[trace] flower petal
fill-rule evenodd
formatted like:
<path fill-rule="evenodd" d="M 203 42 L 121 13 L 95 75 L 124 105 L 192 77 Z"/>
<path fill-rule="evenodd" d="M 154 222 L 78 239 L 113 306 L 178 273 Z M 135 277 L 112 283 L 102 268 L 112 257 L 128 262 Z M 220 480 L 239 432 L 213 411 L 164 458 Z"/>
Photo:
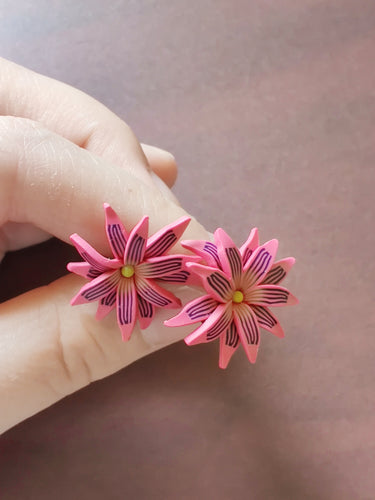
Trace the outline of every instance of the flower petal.
<path fill-rule="evenodd" d="M 152 280 L 145 279 L 139 276 L 135 275 L 135 284 L 138 294 L 145 300 L 149 302 L 155 306 L 165 308 L 170 308 L 181 307 L 181 303 L 179 299 L 174 295 L 170 292 L 159 286 Z"/>
<path fill-rule="evenodd" d="M 251 363 L 255 363 L 259 346 L 260 336 L 259 328 L 256 316 L 249 306 L 243 303 L 233 308 L 233 315 L 237 331 L 248 358 Z"/>
<path fill-rule="evenodd" d="M 145 300 L 138 294 L 137 293 L 138 311 L 138 318 L 140 326 L 142 330 L 146 329 L 150 324 L 151 323 L 155 313 L 154 306 L 149 302 Z"/>
<path fill-rule="evenodd" d="M 205 295 L 193 300 L 185 305 L 181 312 L 177 315 L 164 322 L 165 325 L 170 327 L 181 326 L 192 324 L 197 322 L 206 320 L 215 310 L 218 305 L 218 302 L 208 295 Z"/>
<path fill-rule="evenodd" d="M 251 308 L 256 315 L 259 326 L 265 329 L 280 338 L 284 338 L 284 332 L 280 324 L 275 316 L 270 312 L 268 308 L 262 306 L 258 306 L 252 305 Z"/>
<path fill-rule="evenodd" d="M 102 272 L 92 267 L 90 263 L 84 262 L 70 262 L 72 263 L 68 263 L 67 268 L 70 272 L 74 273 L 88 279 L 93 279 L 99 276 Z"/>
<path fill-rule="evenodd" d="M 277 306 L 294 305 L 298 303 L 298 299 L 289 292 L 286 288 L 275 285 L 259 285 L 253 289 L 248 292 L 245 296 L 245 301 L 252 305 L 270 306 L 277 307 Z"/>
<path fill-rule="evenodd" d="M 222 269 L 233 281 L 235 289 L 240 285 L 240 281 L 242 274 L 242 260 L 241 255 L 237 247 L 232 240 L 224 230 L 218 227 L 214 234 L 215 241 Z"/>
<path fill-rule="evenodd" d="M 118 284 L 120 280 L 120 276 L 119 272 L 114 271 L 110 271 L 100 275 L 100 276 L 94 279 L 90 282 L 83 286 L 76 296 L 71 300 L 71 304 L 74 305 L 81 304 L 97 300 L 107 295 L 115 289 Z"/>
<path fill-rule="evenodd" d="M 73 234 L 69 237 L 75 247 L 85 261 L 90 264 L 93 269 L 102 273 L 112 269 L 118 268 L 121 264 L 118 259 L 111 259 L 104 257 L 98 252 L 88 243 L 82 238 L 77 234 Z"/>
<path fill-rule="evenodd" d="M 243 283 L 243 287 L 245 292 L 258 283 L 265 277 L 272 265 L 278 248 L 278 241 L 275 239 L 269 241 L 255 250 L 244 268 Z"/>
<path fill-rule="evenodd" d="M 193 252 L 200 257 L 206 262 L 208 266 L 221 269 L 221 265 L 219 259 L 216 245 L 213 243 L 208 241 L 194 240 L 184 240 L 180 243 L 183 247 Z"/>
<path fill-rule="evenodd" d="M 188 278 L 192 275 L 188 271 L 184 270 L 183 271 L 177 272 L 162 278 L 158 278 L 158 280 L 169 283 L 179 283 L 192 284 Z"/>
<path fill-rule="evenodd" d="M 115 287 L 108 295 L 107 295 L 100 300 L 97 310 L 96 315 L 96 319 L 99 320 L 103 319 L 106 316 L 114 309 L 116 302 L 117 291 Z"/>
<path fill-rule="evenodd" d="M 219 302 L 223 303 L 228 302 L 232 298 L 233 290 L 230 282 L 224 273 L 220 270 L 199 264 L 193 263 L 187 265 L 189 270 L 199 276 L 202 282 L 205 289 L 213 298 Z"/>
<path fill-rule="evenodd" d="M 105 216 L 106 220 L 106 229 L 107 237 L 113 253 L 115 257 L 121 260 L 123 259 L 127 241 L 128 237 L 125 229 L 121 221 L 115 212 L 108 203 L 104 203 Z"/>
<path fill-rule="evenodd" d="M 185 216 L 172 223 L 164 227 L 148 239 L 147 245 L 145 253 L 145 258 L 157 257 L 162 255 L 169 251 L 169 250 L 178 240 L 181 236 L 185 230 L 191 219 Z"/>
<path fill-rule="evenodd" d="M 168 256 L 157 257 L 151 258 L 137 266 L 137 274 L 145 278 L 149 278 L 153 279 L 158 278 L 162 278 L 177 272 L 181 270 L 183 266 L 183 263 L 188 261 L 189 257 L 185 255 L 166 255 Z"/>
<path fill-rule="evenodd" d="M 135 265 L 139 264 L 142 260 L 144 256 L 148 234 L 148 224 L 149 220 L 148 216 L 144 216 L 138 224 L 134 227 L 129 236 L 125 251 L 124 258 L 124 264 L 129 265 Z"/>
<path fill-rule="evenodd" d="M 219 304 L 216 309 L 201 326 L 184 339 L 187 345 L 191 345 L 213 341 L 226 331 L 232 319 L 232 304 L 229 302 L 225 304 Z"/>
<path fill-rule="evenodd" d="M 249 236 L 247 240 L 244 244 L 240 249 L 240 252 L 242 256 L 243 262 L 244 267 L 245 265 L 254 251 L 259 245 L 259 240 L 258 229 L 254 227 L 251 231 Z"/>
<path fill-rule="evenodd" d="M 295 260 L 292 256 L 278 261 L 274 263 L 270 270 L 267 274 L 265 278 L 262 282 L 262 284 L 273 284 L 275 285 L 281 282 L 285 277 L 289 271 L 293 267 Z"/>
<path fill-rule="evenodd" d="M 240 340 L 234 321 L 232 321 L 227 330 L 226 333 L 220 336 L 220 344 L 219 367 L 225 369 L 228 365 L 231 358 L 240 345 Z"/>
<path fill-rule="evenodd" d="M 133 279 L 124 278 L 121 279 L 117 289 L 117 317 L 122 336 L 123 341 L 129 340 L 135 325 L 137 308 L 136 295 L 134 283 Z"/>

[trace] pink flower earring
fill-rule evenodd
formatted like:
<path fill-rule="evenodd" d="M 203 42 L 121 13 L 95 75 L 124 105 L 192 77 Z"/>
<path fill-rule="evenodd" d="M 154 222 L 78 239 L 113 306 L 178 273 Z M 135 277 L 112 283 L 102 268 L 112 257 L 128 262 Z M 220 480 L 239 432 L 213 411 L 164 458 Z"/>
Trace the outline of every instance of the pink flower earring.
<path fill-rule="evenodd" d="M 174 327 L 202 322 L 195 331 L 185 338 L 185 342 L 189 345 L 220 339 L 219 367 L 226 368 L 232 356 L 241 342 L 251 364 L 256 362 L 260 338 L 260 326 L 279 337 L 283 337 L 284 333 L 278 321 L 268 308 L 297 304 L 298 300 L 285 288 L 278 286 L 295 262 L 293 257 L 274 262 L 279 241 L 274 239 L 260 246 L 257 229 L 252 230 L 246 242 L 239 250 L 224 230 L 219 228 L 214 235 L 214 243 L 203 241 L 183 241 L 181 245 L 193 252 L 202 259 L 203 263 L 188 263 L 187 268 L 200 279 L 206 294 L 188 303 L 178 315 L 165 322 L 167 326 Z"/>

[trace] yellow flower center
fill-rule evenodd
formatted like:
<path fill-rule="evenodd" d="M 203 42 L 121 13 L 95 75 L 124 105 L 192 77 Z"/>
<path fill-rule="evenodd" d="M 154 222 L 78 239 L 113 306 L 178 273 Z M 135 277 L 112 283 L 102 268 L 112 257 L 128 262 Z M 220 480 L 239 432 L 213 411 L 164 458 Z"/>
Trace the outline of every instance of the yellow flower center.
<path fill-rule="evenodd" d="M 244 298 L 244 296 L 242 292 L 238 290 L 237 290 L 233 293 L 232 300 L 233 302 L 238 304 L 243 302 Z"/>
<path fill-rule="evenodd" d="M 135 273 L 134 266 L 130 265 L 126 265 L 121 268 L 121 273 L 123 277 L 127 278 L 131 278 L 134 274 Z"/>

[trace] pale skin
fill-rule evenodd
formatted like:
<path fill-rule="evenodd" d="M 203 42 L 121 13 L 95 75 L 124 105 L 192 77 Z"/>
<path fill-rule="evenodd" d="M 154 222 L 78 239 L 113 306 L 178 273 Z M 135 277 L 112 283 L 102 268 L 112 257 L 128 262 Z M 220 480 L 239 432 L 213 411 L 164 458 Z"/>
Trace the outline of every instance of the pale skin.
<path fill-rule="evenodd" d="M 145 214 L 150 215 L 150 234 L 186 214 L 169 189 L 174 183 L 177 173 L 175 160 L 171 154 L 157 148 L 139 143 L 128 125 L 98 102 L 78 90 L 30 71 L 0 58 L 0 259 L 9 251 L 42 241 L 52 235 L 68 243 L 71 233 L 77 233 L 104 254 L 110 255 L 105 236 L 103 202 L 109 203 L 122 219 L 132 226 Z M 0 415 L 0 433 L 4 431 L 69 394 L 96 380 L 105 377 L 157 349 L 180 339 L 193 329 L 163 327 L 163 320 L 173 315 L 173 311 L 159 311 L 150 327 L 143 332 L 137 326 L 129 342 L 122 342 L 114 313 L 98 323 L 95 319 L 95 304 L 72 307 L 69 302 L 86 280 L 69 274 L 46 287 L 38 288 L 0 305 L 0 400 L 7 402 Z M 208 237 L 204 228 L 193 218 L 184 236 L 189 239 L 204 239 Z M 185 287 L 178 289 L 174 286 L 173 291 L 185 302 L 197 293 Z"/>

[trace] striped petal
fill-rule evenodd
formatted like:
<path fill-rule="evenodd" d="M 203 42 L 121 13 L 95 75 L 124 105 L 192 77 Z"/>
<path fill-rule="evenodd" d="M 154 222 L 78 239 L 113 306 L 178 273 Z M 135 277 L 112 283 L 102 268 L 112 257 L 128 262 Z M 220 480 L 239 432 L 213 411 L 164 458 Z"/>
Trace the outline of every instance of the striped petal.
<path fill-rule="evenodd" d="M 77 234 L 71 234 L 70 239 L 77 250 L 84 260 L 91 266 L 91 270 L 87 272 L 89 273 L 96 271 L 102 273 L 114 269 L 118 268 L 121 264 L 118 259 L 111 259 L 104 257 L 82 238 Z"/>
<path fill-rule="evenodd" d="M 254 305 L 250 307 L 256 315 L 259 326 L 270 332 L 280 338 L 284 338 L 284 332 L 280 324 L 275 316 L 270 312 L 268 308 L 261 306 L 256 306 Z"/>
<path fill-rule="evenodd" d="M 242 257 L 237 247 L 232 240 L 223 229 L 219 228 L 215 231 L 214 236 L 222 269 L 233 281 L 235 289 L 239 286 L 242 275 Z"/>
<path fill-rule="evenodd" d="M 243 263 L 244 267 L 252 254 L 259 245 L 259 240 L 258 229 L 254 227 L 251 231 L 249 236 L 247 240 L 241 248 L 240 247 L 240 252 L 242 256 Z"/>
<path fill-rule="evenodd" d="M 197 322 L 206 320 L 215 310 L 218 306 L 218 302 L 208 295 L 205 295 L 194 300 L 185 305 L 185 306 L 179 314 L 172 318 L 164 322 L 165 325 L 170 327 L 181 326 L 192 324 Z"/>
<path fill-rule="evenodd" d="M 135 278 L 135 285 L 138 293 L 145 301 L 149 302 L 155 306 L 165 308 L 170 308 L 181 307 L 181 301 L 170 292 L 159 286 L 152 280 L 145 279 L 141 277 L 136 275 Z"/>
<path fill-rule="evenodd" d="M 215 310 L 201 326 L 188 336 L 185 338 L 185 342 L 189 345 L 191 345 L 213 341 L 226 331 L 232 319 L 232 305 L 229 301 L 227 304 L 219 304 Z"/>
<path fill-rule="evenodd" d="M 110 206 L 109 204 L 105 203 L 104 206 L 106 222 L 105 224 L 106 228 L 107 237 L 112 250 L 114 256 L 121 260 L 123 259 L 127 241 L 128 237 L 125 229 L 121 221 L 115 212 Z"/>
<path fill-rule="evenodd" d="M 217 267 L 221 270 L 221 265 L 219 259 L 216 245 L 213 243 L 208 241 L 194 240 L 184 240 L 180 243 L 183 247 L 193 252 L 200 257 L 206 262 L 208 266 L 213 267 Z"/>
<path fill-rule="evenodd" d="M 169 251 L 176 243 L 181 236 L 185 230 L 191 219 L 185 216 L 179 219 L 173 223 L 166 226 L 152 236 L 148 240 L 145 254 L 145 258 L 157 257 L 162 255 Z"/>
<path fill-rule="evenodd" d="M 262 282 L 262 284 L 273 284 L 275 285 L 281 282 L 286 276 L 289 271 L 293 266 L 295 262 L 295 260 L 292 256 L 275 262 L 268 273 L 265 278 Z"/>
<path fill-rule="evenodd" d="M 273 263 L 277 251 L 278 241 L 274 239 L 269 241 L 255 250 L 244 268 L 243 283 L 243 288 L 245 292 L 258 283 L 266 276 Z"/>
<path fill-rule="evenodd" d="M 255 363 L 259 346 L 260 336 L 259 328 L 256 316 L 255 314 L 247 304 L 242 303 L 233 308 L 233 313 L 235 325 L 245 351 L 248 358 L 251 363 Z"/>
<path fill-rule="evenodd" d="M 106 316 L 114 309 L 116 302 L 117 291 L 115 287 L 111 292 L 100 300 L 97 310 L 96 315 L 96 319 L 99 320 L 103 319 Z"/>
<path fill-rule="evenodd" d="M 245 301 L 252 305 L 268 306 L 277 307 L 277 306 L 294 305 L 298 303 L 298 299 L 289 292 L 286 288 L 275 285 L 259 285 L 245 294 Z"/>
<path fill-rule="evenodd" d="M 171 274 L 173 274 L 181 270 L 183 266 L 183 263 L 189 260 L 189 257 L 185 255 L 170 255 L 166 256 L 151 258 L 137 266 L 137 274 L 145 278 L 149 278 L 153 279 L 158 278 L 162 278 Z"/>
<path fill-rule="evenodd" d="M 124 258 L 124 263 L 127 265 L 135 265 L 139 264 L 142 260 L 144 256 L 146 245 L 148 233 L 148 216 L 144 216 L 138 224 L 134 227 L 129 236 L 125 251 Z"/>
<path fill-rule="evenodd" d="M 192 272 L 199 276 L 206 291 L 210 295 L 219 302 L 224 303 L 228 302 L 232 298 L 233 292 L 230 282 L 224 273 L 220 270 L 206 266 L 194 263 L 190 263 L 192 264 L 187 264 L 188 269 Z"/>
<path fill-rule="evenodd" d="M 192 274 L 185 270 L 174 273 L 165 277 L 159 278 L 157 278 L 161 281 L 169 283 L 177 283 L 181 284 L 183 283 L 191 285 L 193 285 L 192 280 L 189 279 L 191 275 Z"/>
<path fill-rule="evenodd" d="M 154 316 L 155 312 L 154 306 L 149 302 L 145 300 L 138 294 L 137 293 L 138 311 L 138 318 L 140 326 L 142 330 L 146 329 L 150 324 L 151 323 Z"/>
<path fill-rule="evenodd" d="M 92 267 L 90 263 L 84 262 L 70 262 L 72 263 L 68 263 L 67 268 L 70 272 L 74 273 L 88 279 L 93 279 L 99 276 L 102 272 Z"/>
<path fill-rule="evenodd" d="M 240 345 L 240 340 L 234 321 L 232 321 L 229 326 L 225 334 L 220 336 L 220 344 L 219 367 L 225 369 L 228 365 L 231 358 Z"/>
<path fill-rule="evenodd" d="M 133 279 L 123 278 L 120 282 L 117 289 L 117 317 L 122 336 L 123 341 L 129 340 L 135 325 L 137 309 L 136 295 L 134 283 Z"/>
<path fill-rule="evenodd" d="M 100 276 L 94 279 L 90 282 L 83 286 L 77 295 L 72 299 L 71 304 L 76 305 L 98 300 L 112 292 L 117 286 L 120 280 L 120 276 L 119 272 L 110 271 L 100 275 Z"/>

